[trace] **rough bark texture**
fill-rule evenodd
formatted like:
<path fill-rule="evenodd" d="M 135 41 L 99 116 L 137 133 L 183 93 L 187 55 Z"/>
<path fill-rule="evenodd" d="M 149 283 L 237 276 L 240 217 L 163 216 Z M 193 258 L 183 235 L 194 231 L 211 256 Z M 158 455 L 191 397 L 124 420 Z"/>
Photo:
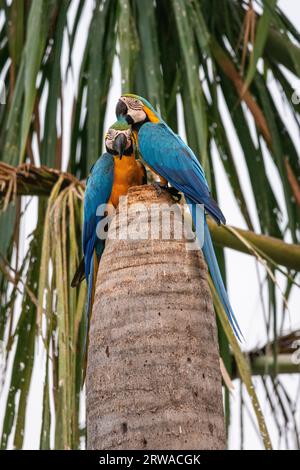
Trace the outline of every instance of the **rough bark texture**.
<path fill-rule="evenodd" d="M 91 323 L 87 375 L 87 436 L 89 449 L 225 449 L 225 433 L 223 413 L 221 381 L 215 319 L 206 277 L 207 269 L 200 251 L 186 251 L 186 241 L 173 239 L 121 240 L 107 240 L 98 275 L 93 314 Z M 128 197 L 129 206 L 140 201 L 147 206 L 152 203 L 174 203 L 165 191 L 159 198 L 152 186 L 131 188 Z M 146 230 L 149 221 L 147 211 L 142 211 L 134 216 Z M 118 231 L 124 222 L 124 203 L 119 206 L 120 219 L 116 224 Z"/>

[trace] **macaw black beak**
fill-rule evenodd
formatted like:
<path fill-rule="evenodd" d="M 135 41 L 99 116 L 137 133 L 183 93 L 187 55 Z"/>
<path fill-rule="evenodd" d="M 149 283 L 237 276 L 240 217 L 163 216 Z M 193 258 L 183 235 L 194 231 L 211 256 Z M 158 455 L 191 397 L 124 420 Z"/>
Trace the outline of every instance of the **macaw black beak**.
<path fill-rule="evenodd" d="M 128 107 L 127 106 L 123 101 L 119 99 L 116 108 L 116 115 L 118 119 L 121 116 L 126 116 L 128 111 Z"/>
<path fill-rule="evenodd" d="M 126 136 L 122 133 L 120 133 L 116 138 L 113 143 L 113 150 L 115 150 L 117 154 L 120 158 L 121 159 L 126 148 L 127 140 Z"/>

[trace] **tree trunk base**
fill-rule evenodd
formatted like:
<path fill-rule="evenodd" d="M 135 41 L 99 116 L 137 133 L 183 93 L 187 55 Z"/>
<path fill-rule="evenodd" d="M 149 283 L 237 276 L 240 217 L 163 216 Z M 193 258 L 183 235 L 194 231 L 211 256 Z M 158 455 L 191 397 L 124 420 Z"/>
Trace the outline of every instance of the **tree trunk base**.
<path fill-rule="evenodd" d="M 222 390 L 215 317 L 206 278 L 207 270 L 201 251 L 190 251 L 186 249 L 186 240 L 164 240 L 160 239 L 136 240 L 117 240 L 108 240 L 99 268 L 90 334 L 87 376 L 87 427 L 88 449 L 224 449 L 226 445 L 222 398 Z M 147 209 L 151 203 L 175 204 L 165 191 L 158 197 L 154 188 L 150 186 L 131 188 L 128 195 L 128 204 L 144 203 L 147 211 L 138 215 L 142 224 L 148 224 Z M 118 208 L 122 220 L 124 207 L 122 202 Z M 120 221 L 117 230 L 123 225 Z"/>

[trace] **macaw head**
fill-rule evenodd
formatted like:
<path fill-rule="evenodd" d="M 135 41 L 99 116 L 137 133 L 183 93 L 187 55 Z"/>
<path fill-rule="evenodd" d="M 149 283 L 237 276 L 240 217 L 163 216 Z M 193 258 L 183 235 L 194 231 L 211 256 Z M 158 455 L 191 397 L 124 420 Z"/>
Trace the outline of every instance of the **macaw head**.
<path fill-rule="evenodd" d="M 158 113 L 146 99 L 137 95 L 131 94 L 123 94 L 120 98 L 117 104 L 116 109 L 116 114 L 118 119 L 126 120 L 126 122 L 134 127 L 148 121 L 153 122 L 159 122 L 161 119 Z"/>
<path fill-rule="evenodd" d="M 132 132 L 131 127 L 124 118 L 115 122 L 108 130 L 105 136 L 105 144 L 107 152 L 119 157 L 121 159 L 123 155 L 128 156 L 132 155 L 133 151 L 133 147 Z"/>

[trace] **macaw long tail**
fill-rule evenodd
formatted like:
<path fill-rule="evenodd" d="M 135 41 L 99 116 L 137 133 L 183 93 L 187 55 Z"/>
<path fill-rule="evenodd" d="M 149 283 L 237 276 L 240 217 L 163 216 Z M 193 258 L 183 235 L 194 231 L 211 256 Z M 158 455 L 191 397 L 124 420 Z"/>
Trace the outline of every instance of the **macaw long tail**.
<path fill-rule="evenodd" d="M 85 277 L 85 266 L 84 257 L 83 257 L 80 262 L 78 267 L 75 273 L 71 282 L 71 288 L 78 287 Z"/>
<path fill-rule="evenodd" d="M 205 217 L 204 226 L 204 243 L 202 249 L 203 253 L 209 269 L 209 271 L 220 299 L 227 315 L 229 321 L 239 341 L 243 336 L 231 306 L 222 278 L 216 257 L 212 242 L 211 236 L 209 230 L 208 225 Z"/>
<path fill-rule="evenodd" d="M 200 207 L 186 197 L 186 200 L 189 206 L 197 236 L 199 241 L 204 238 L 202 249 L 209 271 L 217 292 L 227 315 L 229 321 L 233 329 L 236 336 L 240 341 L 243 336 L 233 311 L 224 285 L 213 246 L 213 245 L 207 222 L 206 221 L 206 217 L 204 214 L 204 233 L 201 232 L 199 221 L 201 221 L 201 214 Z"/>
<path fill-rule="evenodd" d="M 86 329 L 82 364 L 83 362 L 83 367 L 82 386 L 85 380 L 88 352 L 90 323 L 91 319 L 95 293 L 95 288 L 99 263 L 97 255 L 94 249 L 93 257 L 92 255 L 90 266 L 90 271 L 88 279 L 88 288 L 86 310 Z"/>
<path fill-rule="evenodd" d="M 94 304 L 95 286 L 98 268 L 98 262 L 97 257 L 95 252 L 95 250 L 91 259 L 90 270 L 88 282 L 88 291 L 86 309 L 86 322 L 87 326 L 86 331 L 86 335 L 88 336 L 89 329 L 92 312 L 93 302 Z"/>

